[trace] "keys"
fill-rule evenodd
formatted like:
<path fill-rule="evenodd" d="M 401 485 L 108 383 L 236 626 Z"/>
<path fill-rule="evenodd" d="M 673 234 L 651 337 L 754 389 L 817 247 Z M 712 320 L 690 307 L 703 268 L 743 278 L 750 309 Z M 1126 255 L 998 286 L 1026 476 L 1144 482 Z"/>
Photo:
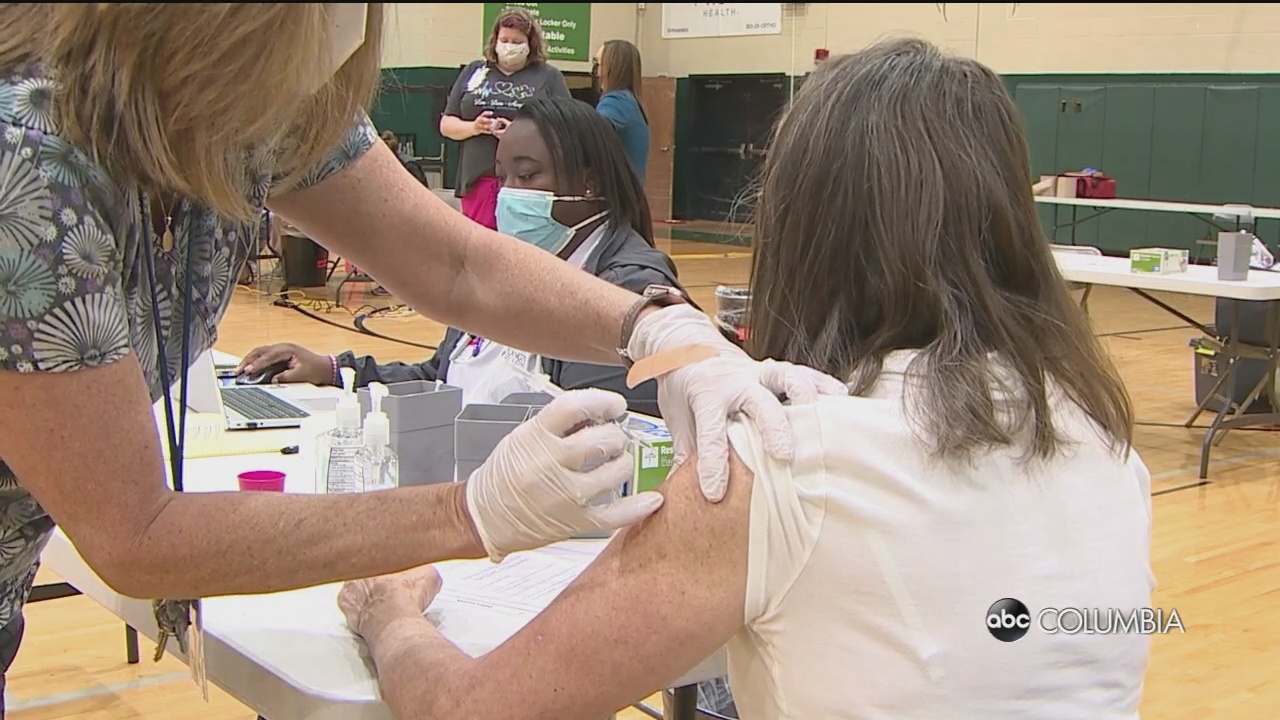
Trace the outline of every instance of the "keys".
<path fill-rule="evenodd" d="M 158 633 L 158 639 L 155 653 L 153 657 L 153 662 L 158 662 L 163 658 L 166 647 L 168 643 L 169 635 L 168 630 L 160 629 Z"/>
<path fill-rule="evenodd" d="M 153 610 L 158 627 L 157 646 L 153 661 L 158 662 L 163 656 L 168 643 L 171 639 L 177 642 L 180 652 L 185 655 L 187 651 L 188 628 L 191 622 L 191 609 L 192 601 L 186 600 L 153 600 Z"/>

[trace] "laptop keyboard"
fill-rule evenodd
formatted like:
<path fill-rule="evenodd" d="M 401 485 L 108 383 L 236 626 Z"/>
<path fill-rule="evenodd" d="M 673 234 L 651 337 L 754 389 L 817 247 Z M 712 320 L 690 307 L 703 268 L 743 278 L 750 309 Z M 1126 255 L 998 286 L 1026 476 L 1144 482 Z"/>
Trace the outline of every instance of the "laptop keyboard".
<path fill-rule="evenodd" d="M 221 388 L 221 395 L 225 407 L 250 420 L 300 419 L 310 416 L 307 412 L 277 397 L 268 391 L 255 387 Z"/>

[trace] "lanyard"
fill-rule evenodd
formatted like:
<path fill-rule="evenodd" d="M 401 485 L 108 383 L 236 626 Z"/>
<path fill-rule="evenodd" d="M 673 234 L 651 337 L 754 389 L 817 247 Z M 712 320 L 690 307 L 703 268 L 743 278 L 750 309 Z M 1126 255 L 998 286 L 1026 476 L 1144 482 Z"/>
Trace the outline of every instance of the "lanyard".
<path fill-rule="evenodd" d="M 183 276 L 182 301 L 181 350 L 179 408 L 176 423 L 172 399 L 170 374 L 165 339 L 161 323 L 159 295 L 155 270 L 150 198 L 144 194 L 142 198 L 142 216 L 144 231 L 142 235 L 143 252 L 151 297 L 152 320 L 158 349 L 158 367 L 165 406 L 166 428 L 173 490 L 183 492 L 183 463 L 186 423 L 191 320 L 191 288 L 190 284 L 194 253 L 189 244 L 185 244 L 185 268 Z"/>

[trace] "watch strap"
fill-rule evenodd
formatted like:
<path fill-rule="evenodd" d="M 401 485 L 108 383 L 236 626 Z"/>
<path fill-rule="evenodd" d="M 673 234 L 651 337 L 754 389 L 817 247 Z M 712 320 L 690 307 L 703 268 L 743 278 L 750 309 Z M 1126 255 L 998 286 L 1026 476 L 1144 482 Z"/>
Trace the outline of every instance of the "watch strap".
<path fill-rule="evenodd" d="M 625 367 L 630 368 L 634 364 L 636 359 L 632 357 L 629 348 L 636 324 L 642 312 L 650 306 L 660 307 L 666 307 L 677 304 L 688 304 L 688 300 L 685 295 L 680 289 L 669 286 L 659 285 L 651 285 L 646 287 L 642 295 L 628 310 L 623 319 L 617 352 Z"/>

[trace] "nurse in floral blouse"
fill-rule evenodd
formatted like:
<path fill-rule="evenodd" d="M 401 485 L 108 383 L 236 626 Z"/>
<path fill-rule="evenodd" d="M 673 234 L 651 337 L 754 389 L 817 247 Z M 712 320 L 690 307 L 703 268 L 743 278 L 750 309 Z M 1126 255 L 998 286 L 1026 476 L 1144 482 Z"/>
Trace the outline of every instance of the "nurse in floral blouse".
<path fill-rule="evenodd" d="M 444 323 L 546 356 L 616 364 L 691 344 L 714 344 L 720 355 L 667 374 L 659 380 L 664 412 L 684 453 L 697 452 L 707 494 L 718 501 L 727 475 L 725 419 L 741 410 L 755 417 L 782 456 L 789 454 L 789 433 L 775 391 L 801 400 L 836 389 L 825 376 L 786 364 L 755 362 L 721 340 L 711 323 L 667 294 L 646 299 L 577 271 L 547 254 L 462 219 L 407 173 L 364 115 L 378 80 L 383 5 L 338 3 L 6 3 L 0 7 L 0 247 L 0 679 L 21 643 L 22 613 L 40 553 L 58 523 L 102 579 L 124 594 L 146 598 L 189 598 L 274 591 L 392 572 L 447 558 L 500 557 L 584 531 L 629 525 L 655 511 L 662 499 L 650 493 L 603 508 L 583 506 L 600 487 L 617 487 L 629 472 L 621 430 L 606 421 L 621 416 L 625 402 L 610 393 L 571 394 L 513 433 L 470 481 L 347 496 L 172 492 L 167 485 L 152 408 L 191 358 L 209 348 L 267 208 L 366 271 L 422 312 Z"/>

